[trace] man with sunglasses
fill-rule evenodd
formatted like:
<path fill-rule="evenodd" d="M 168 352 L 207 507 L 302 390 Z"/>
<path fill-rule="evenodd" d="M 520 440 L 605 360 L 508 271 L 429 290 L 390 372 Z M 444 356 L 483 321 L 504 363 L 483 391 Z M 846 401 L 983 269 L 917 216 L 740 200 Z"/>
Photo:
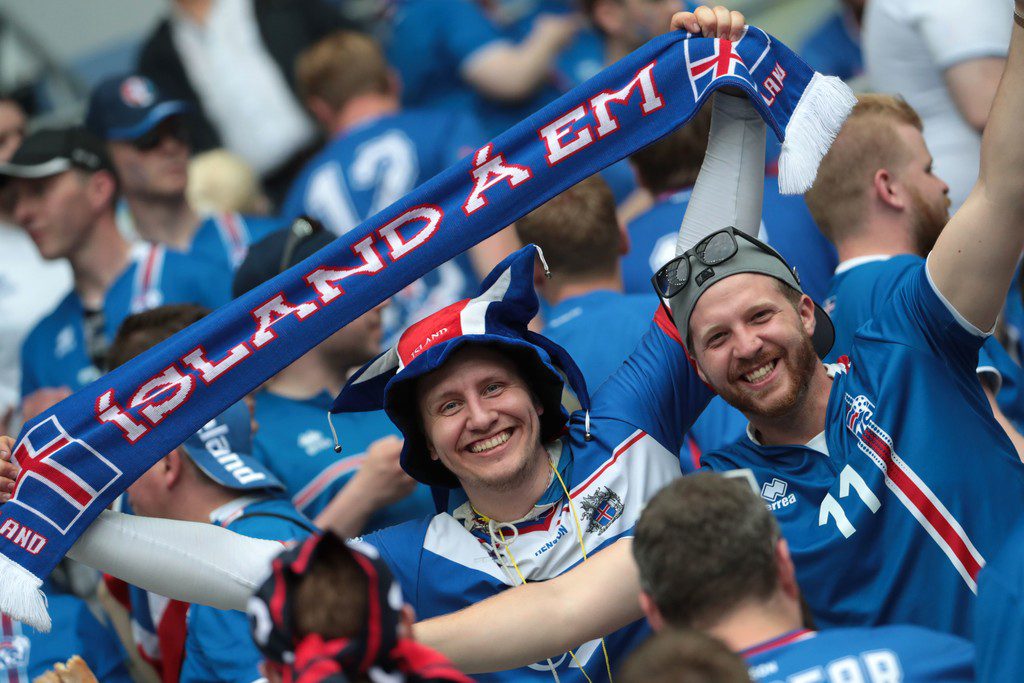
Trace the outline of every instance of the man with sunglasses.
<path fill-rule="evenodd" d="M 189 204 L 186 198 L 191 141 L 185 117 L 192 115 L 193 108 L 186 102 L 166 99 L 148 78 L 132 74 L 110 78 L 97 85 L 91 95 L 85 123 L 91 131 L 106 141 L 111 159 L 121 181 L 124 204 L 118 215 L 119 222 L 142 238 L 211 261 L 228 273 L 237 268 L 251 243 L 276 230 L 286 227 L 284 222 L 275 218 L 246 216 L 231 211 L 201 217 Z"/>

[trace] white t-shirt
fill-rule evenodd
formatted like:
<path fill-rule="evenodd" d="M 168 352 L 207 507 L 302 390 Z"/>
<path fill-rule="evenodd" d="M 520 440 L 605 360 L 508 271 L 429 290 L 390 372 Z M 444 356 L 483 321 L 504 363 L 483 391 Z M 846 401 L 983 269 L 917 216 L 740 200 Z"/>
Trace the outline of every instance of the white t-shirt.
<path fill-rule="evenodd" d="M 950 196 L 954 209 L 961 204 L 977 179 L 980 155 L 980 135 L 964 120 L 947 90 L 943 75 L 945 69 L 965 61 L 987 57 L 1006 57 L 1011 33 L 1013 3 L 1009 0 L 872 0 L 866 5 L 862 37 L 862 46 L 868 80 L 873 91 L 901 95 L 920 115 L 924 123 L 924 137 L 935 160 L 935 173 L 950 185 Z"/>
<path fill-rule="evenodd" d="M 0 417 L 20 400 L 20 350 L 24 338 L 41 317 L 53 309 L 72 287 L 71 271 L 66 261 L 44 261 L 29 237 L 19 228 L 0 222 L 0 340 Z"/>

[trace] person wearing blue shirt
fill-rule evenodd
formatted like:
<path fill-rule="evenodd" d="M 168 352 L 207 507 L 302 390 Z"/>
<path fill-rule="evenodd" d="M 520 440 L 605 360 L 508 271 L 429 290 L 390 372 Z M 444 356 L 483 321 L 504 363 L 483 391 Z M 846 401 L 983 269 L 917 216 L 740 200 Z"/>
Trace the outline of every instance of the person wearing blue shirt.
<path fill-rule="evenodd" d="M 400 0 L 396 5 L 392 28 L 387 43 L 387 58 L 397 71 L 403 85 L 402 102 L 409 107 L 437 107 L 452 111 L 472 111 L 489 119 L 481 121 L 490 136 L 505 130 L 500 121 L 508 117 L 500 104 L 507 103 L 517 104 L 529 98 L 547 83 L 555 59 L 562 48 L 573 38 L 579 27 L 579 18 L 571 15 L 548 13 L 532 17 L 530 31 L 520 40 L 507 37 L 473 0 Z"/>
<path fill-rule="evenodd" d="M 600 175 L 594 175 L 571 188 L 516 222 L 515 227 L 521 242 L 539 245 L 550 270 L 550 277 L 537 277 L 535 281 L 539 293 L 550 306 L 546 312 L 545 335 L 565 348 L 580 367 L 592 396 L 641 342 L 660 303 L 649 284 L 644 294 L 623 294 L 620 254 L 629 247 L 617 218 L 612 192 Z M 684 471 L 694 470 L 699 452 L 726 445 L 742 435 L 747 422 L 742 414 L 719 399 L 714 399 L 689 430 L 680 461 Z"/>
<path fill-rule="evenodd" d="M 107 346 L 121 322 L 128 314 L 172 302 L 194 302 L 214 308 L 231 299 L 227 281 L 215 266 L 151 243 L 129 244 L 119 233 L 113 217 L 118 182 L 102 142 L 80 127 L 39 131 L 27 137 L 9 163 L 0 166 L 0 175 L 11 180 L 15 222 L 29 234 L 44 259 L 67 258 L 73 273 L 74 287 L 67 297 L 30 332 L 22 346 L 22 409 L 26 420 L 97 378 L 104 367 Z"/>
<path fill-rule="evenodd" d="M 646 188 L 654 197 L 654 204 L 627 224 L 631 249 L 622 259 L 624 284 L 626 293 L 649 292 L 651 276 L 675 254 L 676 232 L 689 204 L 692 190 L 707 149 L 711 114 L 710 107 L 706 107 L 686 125 L 629 158 L 636 171 L 640 186 Z M 764 179 L 762 217 L 759 235 L 787 259 L 797 270 L 803 290 L 815 301 L 823 301 L 837 261 L 834 247 L 820 234 L 801 196 L 783 196 L 779 191 L 777 175 L 766 174 Z"/>
<path fill-rule="evenodd" d="M 52 618 L 52 627 L 49 633 L 40 633 L 36 629 L 13 620 L 5 614 L 0 615 L 0 680 L 22 683 L 35 679 L 50 670 L 58 663 L 63 663 L 74 655 L 81 655 L 98 680 L 119 683 L 132 683 L 127 667 L 127 657 L 115 631 L 110 624 L 97 618 L 83 599 L 62 588 L 51 578 L 44 581 L 41 589 L 47 597 L 47 606 Z"/>
<path fill-rule="evenodd" d="M 1019 645 L 1024 639 L 1024 520 L 1020 520 L 1015 529 L 1005 540 L 1003 547 L 981 571 L 978 581 L 978 599 L 974 614 L 975 626 L 975 642 L 978 650 L 977 663 L 979 681 L 1007 681 L 1024 679 L 1024 650 Z"/>
<path fill-rule="evenodd" d="M 220 269 L 221 279 L 229 282 L 230 275 L 244 257 L 249 244 L 276 230 L 286 227 L 287 222 L 277 218 L 242 215 L 231 211 L 202 216 L 187 202 L 186 191 L 190 157 L 192 149 L 185 118 L 195 113 L 193 107 L 185 101 L 166 99 L 151 80 L 138 74 L 122 74 L 102 81 L 92 90 L 84 124 L 106 143 L 114 167 L 120 179 L 124 207 L 117 213 L 122 229 L 145 240 L 168 245 L 173 249 L 211 262 Z"/>
<path fill-rule="evenodd" d="M 888 95 L 862 95 L 819 168 L 819 181 L 805 197 L 824 235 L 834 244 L 841 259 L 824 305 L 836 328 L 836 343 L 825 361 L 834 362 L 850 351 L 857 330 L 880 311 L 905 278 L 920 268 L 948 220 L 948 186 L 931 171 L 931 158 L 921 132 L 921 119 L 906 102 Z M 1015 426 L 1024 418 L 1024 408 L 1017 395 L 1024 378 L 1020 368 L 994 337 L 988 338 L 979 352 L 978 371 L 995 415 L 1020 454 L 1024 454 L 1024 439 Z"/>
<path fill-rule="evenodd" d="M 864 67 L 860 43 L 860 30 L 865 0 L 843 0 L 842 7 L 831 13 L 805 37 L 803 45 L 798 51 L 800 55 L 812 68 L 821 73 L 837 76 L 846 81 L 863 75 Z"/>
<path fill-rule="evenodd" d="M 303 53 L 297 64 L 297 81 L 305 103 L 331 140 L 302 170 L 291 187 L 282 209 L 284 217 L 292 219 L 304 214 L 321 222 L 336 235 L 344 234 L 483 144 L 486 138 L 472 118 L 463 111 L 450 109 L 401 109 L 397 86 L 379 46 L 369 36 L 342 32 L 322 40 Z M 437 268 L 394 297 L 385 314 L 385 339 L 392 340 L 411 322 L 473 292 L 483 274 L 513 248 L 508 233 L 502 233 Z"/>
<path fill-rule="evenodd" d="M 753 681 L 779 681 L 900 680 L 910 683 L 974 681 L 974 646 L 961 638 L 913 626 L 827 629 L 817 632 L 806 625 L 792 556 L 761 491 L 751 489 L 746 478 L 703 472 L 673 482 L 651 500 L 638 521 L 632 551 L 640 572 L 641 604 L 649 622 L 658 633 L 668 629 L 697 629 L 711 634 L 746 659 Z"/>
<path fill-rule="evenodd" d="M 273 377 L 252 395 L 257 428 L 252 454 L 282 482 L 295 507 L 323 527 L 349 537 L 427 515 L 434 510 L 429 489 L 406 475 L 397 463 L 401 447 L 398 431 L 382 410 L 334 416 L 328 421 L 328 409 L 349 373 L 380 352 L 382 333 L 382 305 L 353 321 Z M 300 233 L 300 228 L 314 225 L 303 220 L 297 221 L 293 230 L 276 233 L 255 244 L 236 274 L 233 294 L 239 296 L 316 252 L 334 239 L 334 235 L 322 228 Z"/>

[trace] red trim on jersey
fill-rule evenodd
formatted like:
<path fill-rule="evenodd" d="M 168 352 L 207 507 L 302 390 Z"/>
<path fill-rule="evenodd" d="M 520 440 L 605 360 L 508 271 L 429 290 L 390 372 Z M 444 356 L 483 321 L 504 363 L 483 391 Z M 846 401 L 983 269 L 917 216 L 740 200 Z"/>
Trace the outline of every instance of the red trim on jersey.
<path fill-rule="evenodd" d="M 662 331 L 666 333 L 671 338 L 678 342 L 681 346 L 685 346 L 684 342 L 673 320 L 669 311 L 663 303 L 655 313 L 654 321 Z"/>
<path fill-rule="evenodd" d="M 628 440 L 615 450 L 611 458 L 582 484 L 576 487 L 570 497 L 574 498 L 581 493 L 610 466 L 615 463 L 619 456 L 648 434 L 642 430 L 637 430 Z"/>
<path fill-rule="evenodd" d="M 812 637 L 817 634 L 815 631 L 807 629 L 798 629 L 784 634 L 775 638 L 741 651 L 740 656 L 748 658 L 785 645 Z"/>
<path fill-rule="evenodd" d="M 14 634 L 14 624 L 10 617 L 4 613 L 0 613 L 0 626 L 2 626 L 2 636 L 4 640 L 13 642 Z M 21 679 L 17 665 L 7 670 L 7 681 L 10 683 L 21 683 Z"/>

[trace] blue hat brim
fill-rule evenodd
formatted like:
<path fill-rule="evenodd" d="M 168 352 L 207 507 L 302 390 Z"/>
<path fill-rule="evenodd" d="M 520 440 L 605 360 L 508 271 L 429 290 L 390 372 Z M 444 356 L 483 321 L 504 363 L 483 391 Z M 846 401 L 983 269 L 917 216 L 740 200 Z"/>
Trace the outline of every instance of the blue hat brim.
<path fill-rule="evenodd" d="M 251 454 L 243 453 L 234 453 L 242 460 L 243 464 L 263 477 L 257 481 L 243 483 L 229 476 L 221 469 L 214 469 L 208 466 L 206 461 L 214 456 L 203 450 L 183 443 L 180 447 L 185 451 L 194 465 L 205 475 L 218 484 L 228 489 L 243 491 L 259 491 L 282 492 L 286 489 L 281 481 Z"/>
<path fill-rule="evenodd" d="M 187 101 L 173 100 L 160 103 L 154 106 L 141 121 L 130 127 L 118 127 L 107 129 L 105 139 L 115 141 L 134 140 L 144 135 L 168 118 L 189 113 L 194 109 Z"/>

